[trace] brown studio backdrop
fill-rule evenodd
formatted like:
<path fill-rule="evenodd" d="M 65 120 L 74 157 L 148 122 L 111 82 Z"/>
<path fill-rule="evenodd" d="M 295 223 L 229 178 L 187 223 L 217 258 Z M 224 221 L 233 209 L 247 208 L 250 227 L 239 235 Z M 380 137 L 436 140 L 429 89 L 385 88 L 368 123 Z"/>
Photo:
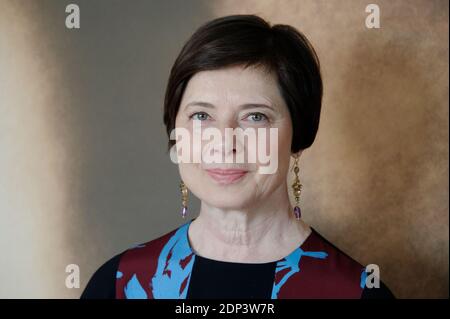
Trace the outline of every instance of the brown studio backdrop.
<path fill-rule="evenodd" d="M 378 263 L 382 278 L 398 297 L 448 298 L 448 1 L 375 1 L 381 7 L 381 29 L 371 31 L 364 26 L 366 1 L 289 1 L 133 1 L 50 1 L 0 0 L 0 218 L 1 280 L 0 297 L 77 298 L 95 269 L 108 258 L 133 244 L 153 239 L 181 224 L 178 171 L 165 152 L 166 138 L 162 120 L 163 95 L 170 68 L 183 43 L 200 24 L 215 17 L 239 13 L 257 13 L 271 22 L 290 24 L 304 32 L 316 48 L 322 63 L 325 92 L 319 133 L 313 146 L 303 154 L 300 164 L 304 218 L 339 247 L 364 264 Z M 65 6 L 73 2 L 81 7 L 81 30 L 69 30 L 64 27 Z M 65 288 L 65 266 L 73 263 L 81 267 L 81 289 Z M 200 204 L 191 196 L 191 215 Z"/>

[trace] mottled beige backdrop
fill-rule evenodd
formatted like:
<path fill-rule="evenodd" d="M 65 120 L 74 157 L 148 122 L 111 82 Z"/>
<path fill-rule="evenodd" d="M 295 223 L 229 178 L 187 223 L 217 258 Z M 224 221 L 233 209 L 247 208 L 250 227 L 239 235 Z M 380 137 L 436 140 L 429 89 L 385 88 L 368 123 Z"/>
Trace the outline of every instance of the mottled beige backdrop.
<path fill-rule="evenodd" d="M 380 266 L 381 276 L 398 298 L 448 298 L 449 235 L 448 222 L 449 195 L 448 174 L 448 1 L 281 0 L 189 1 L 118 1 L 0 0 L 0 291 L 1 298 L 77 298 L 95 269 L 106 260 L 130 246 L 159 236 L 185 222 L 179 217 L 178 171 L 165 152 L 166 137 L 162 119 L 163 95 L 170 68 L 183 43 L 198 26 L 215 17 L 239 13 L 257 14 L 273 23 L 291 24 L 305 33 L 317 50 L 322 66 L 325 93 L 319 133 L 313 146 L 302 154 L 299 176 L 303 185 L 302 200 L 304 218 L 328 239 L 363 264 L 375 263 Z M 81 29 L 65 29 L 65 5 L 77 3 L 81 10 Z M 380 6 L 381 29 L 369 29 L 365 27 L 366 7 L 370 2 Z M 78 264 L 81 274 L 80 288 L 66 288 L 67 264 Z M 194 217 L 200 203 L 192 197 L 190 215 Z"/>

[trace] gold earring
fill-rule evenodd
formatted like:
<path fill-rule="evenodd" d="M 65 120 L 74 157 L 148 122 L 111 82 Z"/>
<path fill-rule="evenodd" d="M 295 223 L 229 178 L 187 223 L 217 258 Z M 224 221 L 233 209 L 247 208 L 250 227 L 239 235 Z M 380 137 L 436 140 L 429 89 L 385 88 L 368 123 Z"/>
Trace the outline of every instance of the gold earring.
<path fill-rule="evenodd" d="M 182 180 L 180 183 L 180 188 L 182 196 L 182 209 L 181 214 L 182 218 L 185 218 L 187 213 L 187 208 L 188 194 L 188 190 L 186 186 Z"/>
<path fill-rule="evenodd" d="M 301 193 L 302 185 L 300 182 L 298 175 L 299 171 L 298 162 L 298 157 L 295 157 L 294 165 L 293 168 L 295 175 L 294 181 L 292 185 L 293 192 L 296 203 L 296 205 L 294 209 L 294 215 L 298 221 L 301 217 L 301 210 L 299 206 L 300 195 Z"/>

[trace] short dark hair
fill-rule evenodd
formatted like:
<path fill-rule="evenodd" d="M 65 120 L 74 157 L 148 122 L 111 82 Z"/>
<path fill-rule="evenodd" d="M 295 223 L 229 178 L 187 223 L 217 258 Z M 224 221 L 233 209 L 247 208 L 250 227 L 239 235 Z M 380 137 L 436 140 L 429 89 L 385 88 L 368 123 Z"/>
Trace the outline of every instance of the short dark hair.
<path fill-rule="evenodd" d="M 255 15 L 231 15 L 212 20 L 201 26 L 184 45 L 171 70 L 166 90 L 164 105 L 164 120 L 169 138 L 169 148 L 175 144 L 175 140 L 170 140 L 170 133 L 175 127 L 175 119 L 179 109 L 182 97 L 188 82 L 195 73 L 202 71 L 218 69 L 230 66 L 241 65 L 246 68 L 250 66 L 262 66 L 276 73 L 278 82 L 278 86 L 291 115 L 293 130 L 291 150 L 294 153 L 311 146 L 318 131 L 323 91 L 319 60 L 314 49 L 306 37 L 292 26 L 279 24 L 272 26 L 262 18 Z"/>

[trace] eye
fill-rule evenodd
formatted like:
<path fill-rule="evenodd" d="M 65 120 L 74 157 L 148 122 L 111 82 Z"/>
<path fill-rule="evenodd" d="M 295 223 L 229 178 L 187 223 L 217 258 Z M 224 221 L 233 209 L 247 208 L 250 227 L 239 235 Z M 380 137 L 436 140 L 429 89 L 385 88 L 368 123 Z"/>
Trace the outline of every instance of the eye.
<path fill-rule="evenodd" d="M 257 122 L 267 121 L 268 119 L 268 118 L 265 114 L 258 112 L 254 112 L 256 113 L 252 113 L 246 118 L 250 118 L 252 121 Z"/>
<path fill-rule="evenodd" d="M 202 121 L 206 120 L 209 115 L 207 113 L 203 112 L 196 112 L 189 116 L 190 119 L 196 119 Z"/>

